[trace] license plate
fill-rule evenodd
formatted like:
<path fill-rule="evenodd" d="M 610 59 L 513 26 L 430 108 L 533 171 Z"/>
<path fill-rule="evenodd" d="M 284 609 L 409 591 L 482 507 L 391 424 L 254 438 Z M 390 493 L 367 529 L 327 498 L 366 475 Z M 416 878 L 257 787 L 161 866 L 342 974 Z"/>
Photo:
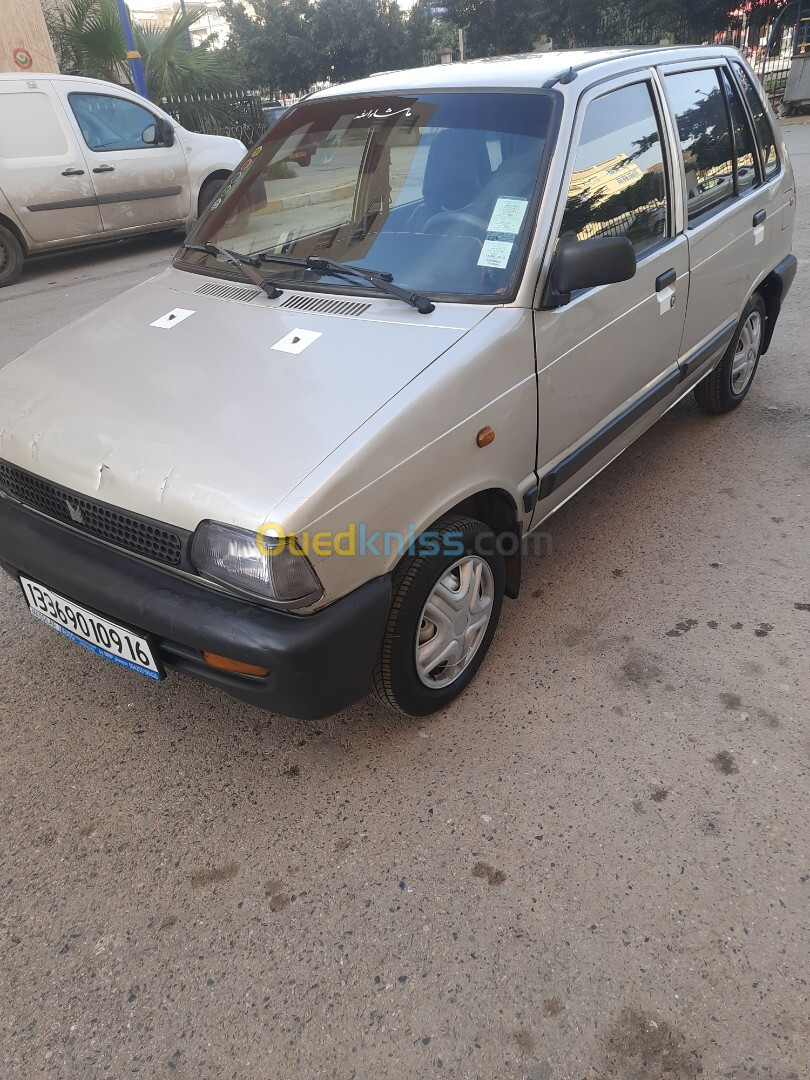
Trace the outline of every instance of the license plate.
<path fill-rule="evenodd" d="M 20 582 L 31 613 L 40 620 L 87 649 L 128 669 L 156 680 L 162 679 L 163 672 L 147 639 L 67 599 L 45 586 L 20 575 Z"/>

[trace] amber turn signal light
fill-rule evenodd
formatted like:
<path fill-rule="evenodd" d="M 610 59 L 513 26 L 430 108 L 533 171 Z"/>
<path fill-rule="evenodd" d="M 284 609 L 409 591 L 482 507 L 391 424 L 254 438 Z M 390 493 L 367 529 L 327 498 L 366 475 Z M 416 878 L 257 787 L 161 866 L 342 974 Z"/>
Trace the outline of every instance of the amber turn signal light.
<path fill-rule="evenodd" d="M 476 440 L 478 446 L 482 448 L 491 444 L 495 438 L 495 432 L 491 427 L 487 426 L 479 431 Z"/>
<path fill-rule="evenodd" d="M 203 658 L 208 665 L 214 668 L 239 674 L 249 675 L 263 677 L 269 675 L 269 669 L 245 663 L 210 652 L 204 651 Z"/>

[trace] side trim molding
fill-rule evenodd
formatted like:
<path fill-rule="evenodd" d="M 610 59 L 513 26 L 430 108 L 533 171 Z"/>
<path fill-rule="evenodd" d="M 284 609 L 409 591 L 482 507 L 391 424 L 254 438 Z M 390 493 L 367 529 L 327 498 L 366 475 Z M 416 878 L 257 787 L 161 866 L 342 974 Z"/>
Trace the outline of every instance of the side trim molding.
<path fill-rule="evenodd" d="M 94 196 L 74 199 L 57 201 L 47 203 L 30 205 L 26 208 L 31 212 L 37 212 L 53 210 L 62 210 L 97 205 L 97 200 Z"/>
<path fill-rule="evenodd" d="M 732 338 L 737 324 L 731 321 L 703 345 L 698 348 L 690 355 L 679 362 L 681 373 L 681 380 L 685 379 L 718 353 L 726 349 Z"/>
<path fill-rule="evenodd" d="M 674 391 L 683 378 L 682 371 L 678 369 L 670 373 L 641 397 L 545 474 L 540 483 L 539 500 L 546 498 L 583 468 L 596 456 L 643 416 L 647 411 Z"/>
<path fill-rule="evenodd" d="M 152 189 L 144 189 L 69 200 L 63 200 L 40 204 L 34 204 L 27 207 L 30 212 L 52 211 L 99 205 L 103 205 L 157 198 L 172 197 L 179 195 L 182 190 L 181 185 L 171 187 Z"/>

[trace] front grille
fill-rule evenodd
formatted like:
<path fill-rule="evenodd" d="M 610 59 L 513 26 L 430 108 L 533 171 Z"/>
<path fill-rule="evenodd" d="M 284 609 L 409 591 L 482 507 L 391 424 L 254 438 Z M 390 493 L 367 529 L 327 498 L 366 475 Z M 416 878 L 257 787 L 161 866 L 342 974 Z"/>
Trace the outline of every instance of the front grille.
<path fill-rule="evenodd" d="M 171 566 L 179 566 L 182 555 L 182 540 L 179 534 L 162 524 L 134 516 L 61 487 L 0 461 L 0 487 L 17 500 L 51 518 L 116 546 Z"/>

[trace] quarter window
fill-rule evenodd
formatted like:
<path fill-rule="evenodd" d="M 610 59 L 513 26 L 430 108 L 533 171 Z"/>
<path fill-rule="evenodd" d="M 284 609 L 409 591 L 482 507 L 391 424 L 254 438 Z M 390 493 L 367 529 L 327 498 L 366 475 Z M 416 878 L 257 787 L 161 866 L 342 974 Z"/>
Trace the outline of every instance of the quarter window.
<path fill-rule="evenodd" d="M 737 193 L 742 194 L 759 184 L 757 173 L 756 158 L 757 153 L 753 133 L 746 113 L 738 92 L 732 84 L 727 72 L 723 71 L 721 76 L 732 122 L 737 160 Z"/>
<path fill-rule="evenodd" d="M 767 181 L 779 171 L 779 160 L 776 148 L 776 141 L 773 129 L 765 108 L 761 95 L 753 84 L 747 71 L 742 65 L 735 63 L 734 68 L 741 85 L 759 137 L 760 150 L 764 175 Z"/>
<path fill-rule="evenodd" d="M 587 107 L 559 236 L 559 242 L 582 240 L 599 236 L 629 236 L 638 255 L 656 244 L 669 234 L 666 179 L 660 128 L 648 83 L 640 82 L 611 92 L 592 101 Z"/>
<path fill-rule="evenodd" d="M 150 149 L 161 143 L 155 116 L 150 111 L 125 99 L 102 94 L 74 93 L 69 95 L 69 102 L 85 142 L 90 149 L 99 152 L 119 151 L 137 149 Z"/>
<path fill-rule="evenodd" d="M 675 116 L 681 147 L 686 178 L 688 220 L 690 224 L 734 198 L 735 192 L 733 169 L 733 143 L 727 112 L 716 69 L 700 69 L 666 76 L 666 85 Z"/>

